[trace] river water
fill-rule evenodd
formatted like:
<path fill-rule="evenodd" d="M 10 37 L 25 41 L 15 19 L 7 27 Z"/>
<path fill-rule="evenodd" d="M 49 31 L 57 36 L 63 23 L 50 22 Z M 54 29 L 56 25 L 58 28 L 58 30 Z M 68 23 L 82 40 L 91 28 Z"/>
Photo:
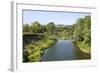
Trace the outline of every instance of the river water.
<path fill-rule="evenodd" d="M 79 49 L 75 48 L 75 47 L 72 40 L 59 40 L 50 48 L 49 48 L 46 50 L 45 51 L 42 57 L 41 61 L 53 61 L 66 60 L 77 60 L 86 59 L 90 59 L 90 56 L 88 56 L 81 52 Z"/>

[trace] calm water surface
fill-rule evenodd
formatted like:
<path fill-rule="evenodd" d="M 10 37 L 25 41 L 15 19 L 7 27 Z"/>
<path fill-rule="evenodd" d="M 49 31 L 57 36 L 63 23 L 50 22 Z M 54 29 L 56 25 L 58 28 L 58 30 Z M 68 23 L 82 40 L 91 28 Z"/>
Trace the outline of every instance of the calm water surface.
<path fill-rule="evenodd" d="M 45 51 L 44 55 L 42 57 L 41 61 L 53 61 L 66 60 L 77 60 L 84 59 L 88 59 L 91 57 L 89 56 L 88 56 L 83 53 L 78 49 L 74 47 L 73 42 L 72 40 L 59 40 L 52 46 L 54 47 L 49 48 L 46 50 Z"/>

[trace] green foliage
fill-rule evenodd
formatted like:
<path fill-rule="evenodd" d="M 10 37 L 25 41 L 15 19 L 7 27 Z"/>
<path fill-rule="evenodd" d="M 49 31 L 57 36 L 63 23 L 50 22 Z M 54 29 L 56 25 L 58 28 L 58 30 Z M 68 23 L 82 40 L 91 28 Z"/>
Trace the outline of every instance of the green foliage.
<path fill-rule="evenodd" d="M 46 30 L 46 25 L 41 25 L 41 31 L 43 34 Z"/>
<path fill-rule="evenodd" d="M 89 16 L 84 17 L 86 18 L 82 18 L 78 19 L 74 25 L 74 32 L 73 33 L 74 39 L 80 47 L 81 48 L 85 48 L 83 49 L 90 48 L 91 44 L 91 17 Z"/>
<path fill-rule="evenodd" d="M 31 30 L 29 24 L 24 24 L 23 27 L 23 32 L 31 32 Z"/>
<path fill-rule="evenodd" d="M 33 33 L 39 33 L 41 30 L 41 25 L 38 21 L 34 21 L 36 22 L 31 23 L 31 29 Z"/>
<path fill-rule="evenodd" d="M 54 22 L 49 22 L 46 27 L 46 29 L 48 33 L 49 35 L 50 33 L 50 35 L 54 33 L 55 26 Z"/>
<path fill-rule="evenodd" d="M 54 43 L 59 39 L 64 39 L 62 40 L 69 39 L 73 39 L 76 44 L 81 48 L 84 48 L 85 50 L 89 50 L 91 45 L 91 17 L 89 16 L 84 17 L 86 18 L 81 18 L 77 19 L 76 23 L 72 25 L 68 25 L 58 24 L 57 25 L 53 23 L 55 22 L 50 22 L 46 25 L 42 25 L 37 21 L 33 22 L 31 25 L 27 24 L 24 24 L 23 26 L 23 30 L 24 34 L 26 31 L 27 33 L 25 33 L 31 35 L 30 34 L 38 35 L 34 37 L 38 37 L 38 39 L 36 39 L 28 40 L 31 42 L 25 43 L 28 41 L 22 43 L 26 45 L 23 45 L 24 49 L 23 50 L 23 62 L 37 62 L 41 60 L 41 56 L 43 55 L 45 49 L 46 49 L 53 46 Z M 45 37 L 41 38 L 41 37 L 40 33 L 41 34 Z"/>
<path fill-rule="evenodd" d="M 26 52 L 22 52 L 24 53 L 24 62 L 25 62 L 29 61 L 27 62 L 37 62 L 41 60 L 41 56 L 42 56 L 44 50 L 52 46 L 55 42 L 55 41 L 47 38 L 46 39 L 42 39 L 42 40 L 35 42 L 33 42 L 29 43 L 26 47 L 27 51 L 27 55 Z M 27 61 L 26 61 L 26 60 L 27 60 Z"/>

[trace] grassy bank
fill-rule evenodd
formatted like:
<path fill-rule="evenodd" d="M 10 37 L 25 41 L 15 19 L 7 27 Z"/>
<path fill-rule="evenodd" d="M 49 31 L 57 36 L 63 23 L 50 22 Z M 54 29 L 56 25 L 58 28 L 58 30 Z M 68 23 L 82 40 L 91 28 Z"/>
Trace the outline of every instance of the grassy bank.
<path fill-rule="evenodd" d="M 86 44 L 75 42 L 77 41 L 73 41 L 74 44 L 77 45 L 77 46 L 80 50 L 81 51 L 84 53 L 88 54 L 92 53 L 91 52 L 90 46 L 89 48 Z"/>
<path fill-rule="evenodd" d="M 53 46 L 53 44 L 57 41 L 55 39 L 45 38 L 41 39 L 43 40 L 35 41 L 36 42 L 33 41 L 25 46 L 25 48 L 28 50 L 24 51 L 24 55 L 23 53 L 24 56 L 23 59 L 24 57 L 23 62 L 37 62 L 41 60 L 41 56 L 43 55 L 45 49 L 46 49 Z"/>
<path fill-rule="evenodd" d="M 84 60 L 85 59 L 91 59 L 91 53 L 87 50 L 84 51 L 84 49 L 79 47 L 77 43 L 74 41 L 73 42 L 74 45 L 77 58 L 78 59 Z"/>

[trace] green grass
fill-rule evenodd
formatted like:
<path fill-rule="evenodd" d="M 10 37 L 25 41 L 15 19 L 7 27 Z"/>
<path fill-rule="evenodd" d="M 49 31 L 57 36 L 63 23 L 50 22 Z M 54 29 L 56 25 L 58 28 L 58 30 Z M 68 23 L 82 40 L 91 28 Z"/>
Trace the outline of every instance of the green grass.
<path fill-rule="evenodd" d="M 76 43 L 82 52 L 90 54 L 88 53 L 91 53 L 91 47 L 87 44 L 83 42 L 76 42 Z"/>
<path fill-rule="evenodd" d="M 41 40 L 37 41 L 33 42 L 35 41 L 33 41 L 27 45 L 25 46 L 27 50 L 28 54 L 27 56 L 28 60 L 28 62 L 37 62 L 41 60 L 41 56 L 43 55 L 45 49 L 50 48 L 48 47 L 52 47 L 52 46 L 55 42 L 54 38 L 53 40 L 52 37 L 48 37 L 50 38 L 45 38 Z"/>

